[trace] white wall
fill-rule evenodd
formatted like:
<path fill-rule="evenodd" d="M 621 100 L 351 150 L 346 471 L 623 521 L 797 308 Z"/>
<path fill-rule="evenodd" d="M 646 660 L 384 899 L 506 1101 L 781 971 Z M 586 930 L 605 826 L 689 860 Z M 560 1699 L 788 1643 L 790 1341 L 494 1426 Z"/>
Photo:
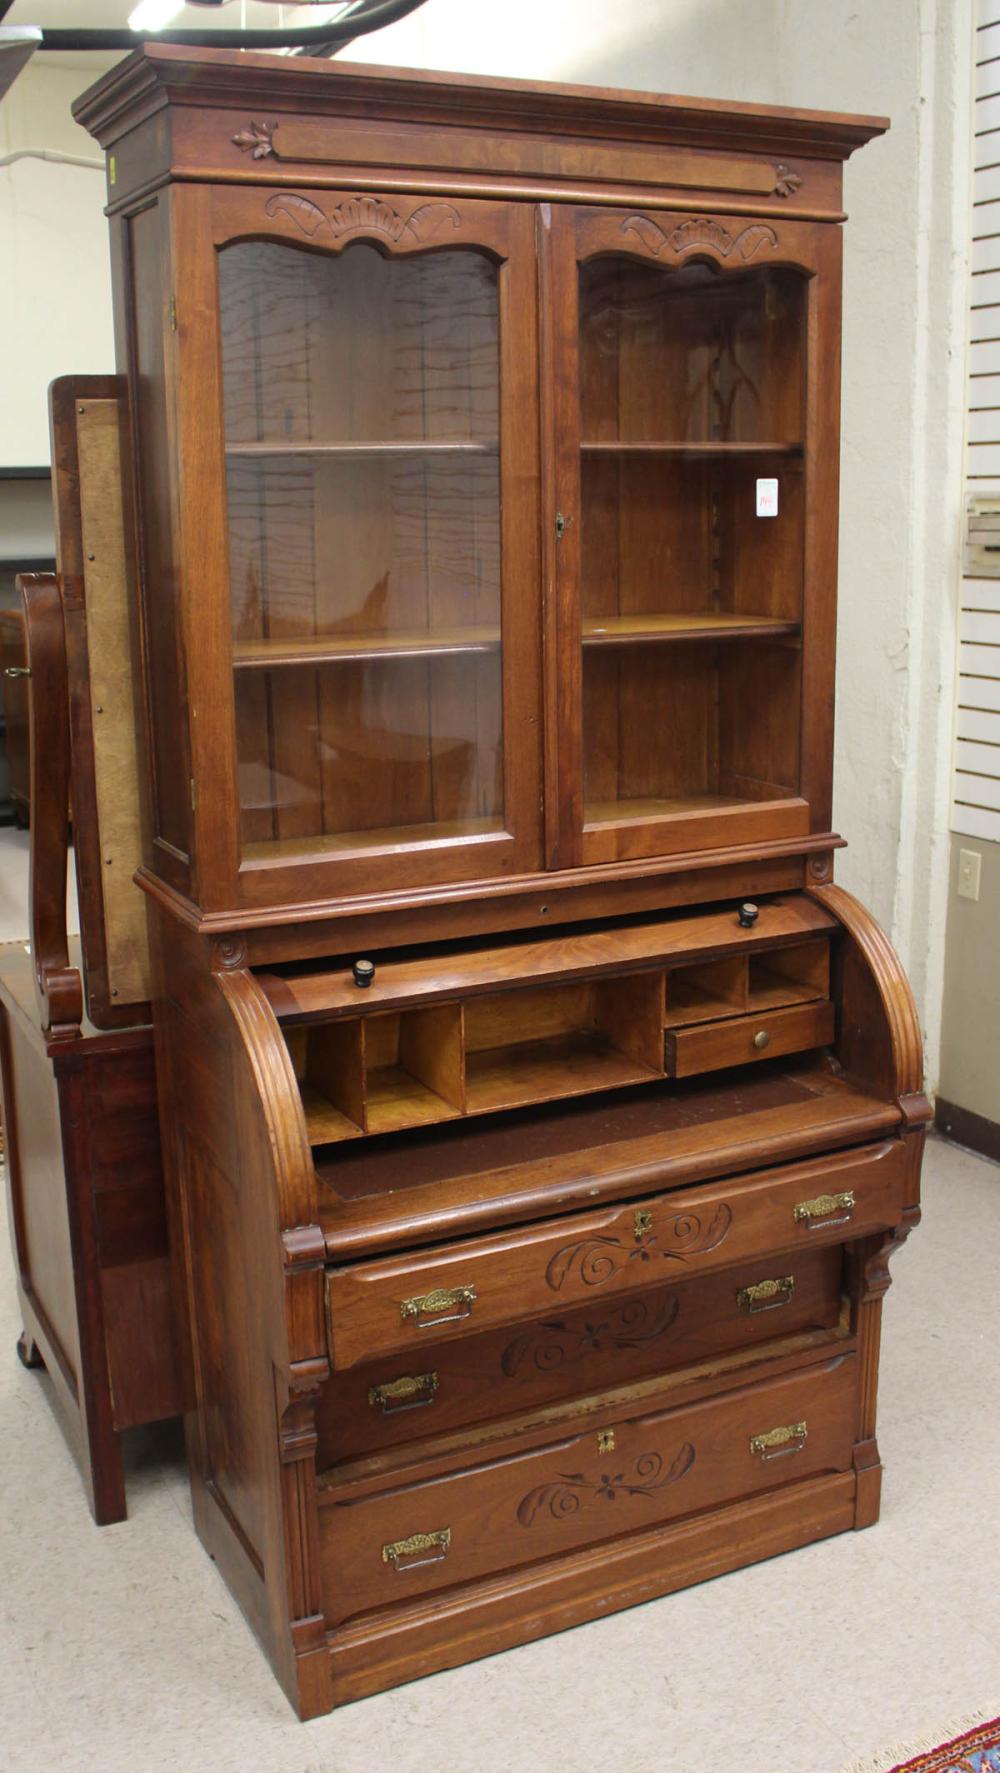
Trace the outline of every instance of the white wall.
<path fill-rule="evenodd" d="M 45 148 L 99 162 L 96 170 L 24 158 L 0 169 L 0 341 L 0 466 L 45 465 L 49 460 L 47 387 L 56 374 L 104 373 L 114 371 L 107 223 L 104 219 L 105 185 L 98 145 L 71 120 L 70 103 L 108 64 L 67 67 L 37 53 L 0 102 L 0 157 L 25 148 Z"/>
<path fill-rule="evenodd" d="M 891 115 L 893 128 L 847 166 L 844 417 L 835 822 L 852 844 L 838 864 L 838 878 L 867 901 L 897 942 L 913 980 L 928 1037 L 928 1079 L 936 1081 L 947 882 L 948 768 L 960 512 L 972 0 L 615 0 L 429 0 L 416 16 L 352 47 L 356 59 L 555 80 L 560 79 Z M 12 370 L 13 399 L 2 399 L 0 461 L 38 459 L 44 440 L 44 387 L 53 373 L 105 369 L 112 362 L 101 181 L 95 174 L 23 164 L 0 176 L 2 242 L 15 241 L 20 276 L 0 280 L 1 336 L 20 340 Z M 0 131 L 16 126 L 17 140 L 94 150 L 68 120 L 69 100 L 87 76 L 43 67 L 37 57 L 0 109 Z M 36 281 L 48 274 L 55 281 L 43 298 Z"/>
<path fill-rule="evenodd" d="M 417 14 L 347 52 L 362 59 L 543 79 L 560 79 L 891 116 L 892 130 L 847 163 L 841 548 L 835 823 L 852 845 L 837 861 L 837 877 L 873 909 L 900 949 L 917 994 L 927 1038 L 929 1083 L 936 1084 L 948 879 L 948 768 L 960 518 L 964 336 L 967 263 L 972 0 L 615 0 L 477 0 L 429 0 Z"/>

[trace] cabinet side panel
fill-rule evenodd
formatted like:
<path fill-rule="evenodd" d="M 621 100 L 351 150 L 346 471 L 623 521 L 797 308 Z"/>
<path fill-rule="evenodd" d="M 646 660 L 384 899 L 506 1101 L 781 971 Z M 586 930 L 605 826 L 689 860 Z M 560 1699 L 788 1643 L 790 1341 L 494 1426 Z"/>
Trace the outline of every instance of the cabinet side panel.
<path fill-rule="evenodd" d="M 7 1017 L 4 1062 L 4 1117 L 15 1129 L 9 1141 L 13 1151 L 11 1183 L 19 1209 L 16 1215 L 20 1279 L 58 1348 L 53 1349 L 65 1364 L 64 1377 L 72 1387 L 80 1381 L 80 1343 L 74 1276 L 74 1261 L 67 1205 L 59 1092 L 50 1061 L 22 1032 L 14 1017 Z"/>
<path fill-rule="evenodd" d="M 168 383 L 166 341 L 171 309 L 166 219 L 159 203 L 133 215 L 129 223 L 127 283 L 131 316 L 130 375 L 140 514 L 139 544 L 143 663 L 148 722 L 152 803 L 152 837 L 157 872 L 185 891 L 190 885 L 191 774 L 185 714 L 187 689 L 180 620 L 181 569 L 176 546 L 175 500 L 170 465 L 174 449 L 175 427 Z"/>

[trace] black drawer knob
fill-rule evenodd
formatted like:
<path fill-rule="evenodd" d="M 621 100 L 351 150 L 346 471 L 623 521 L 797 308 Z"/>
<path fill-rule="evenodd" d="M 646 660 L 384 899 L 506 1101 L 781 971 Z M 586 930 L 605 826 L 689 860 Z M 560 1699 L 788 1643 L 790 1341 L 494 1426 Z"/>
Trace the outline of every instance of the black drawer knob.
<path fill-rule="evenodd" d="M 362 989 L 367 989 L 371 985 L 375 975 L 375 965 L 370 959 L 359 959 L 354 963 L 352 971 L 355 985 Z"/>
<path fill-rule="evenodd" d="M 754 927 L 759 915 L 759 909 L 755 903 L 747 901 L 740 905 L 738 911 L 738 920 L 741 927 L 746 928 Z"/>

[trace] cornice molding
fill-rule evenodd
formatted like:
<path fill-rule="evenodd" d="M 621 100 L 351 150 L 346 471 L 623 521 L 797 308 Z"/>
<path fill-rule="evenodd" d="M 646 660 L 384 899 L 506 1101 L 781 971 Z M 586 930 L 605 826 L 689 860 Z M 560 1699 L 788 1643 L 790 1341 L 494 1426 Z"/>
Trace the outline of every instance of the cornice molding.
<path fill-rule="evenodd" d="M 888 119 L 569 85 L 545 86 L 530 82 L 350 64 L 311 58 L 278 58 L 260 53 L 188 49 L 162 44 L 147 44 L 107 73 L 74 102 L 73 116 L 106 147 L 165 104 L 267 113 L 281 107 L 321 115 L 366 116 L 380 120 L 550 133 L 597 135 L 618 141 L 726 149 L 844 161 L 859 147 L 888 128 Z"/>

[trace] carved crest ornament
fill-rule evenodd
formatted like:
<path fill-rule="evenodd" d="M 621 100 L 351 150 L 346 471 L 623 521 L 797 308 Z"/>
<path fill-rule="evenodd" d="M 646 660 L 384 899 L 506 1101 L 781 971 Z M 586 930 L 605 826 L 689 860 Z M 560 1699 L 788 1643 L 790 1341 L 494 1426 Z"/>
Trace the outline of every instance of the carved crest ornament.
<path fill-rule="evenodd" d="M 253 159 L 266 158 L 274 153 L 273 136 L 276 125 L 270 123 L 251 121 L 247 127 L 236 134 L 231 141 L 243 152 L 250 152 Z"/>
<path fill-rule="evenodd" d="M 689 253 L 709 251 L 720 259 L 733 259 L 747 263 L 763 249 L 773 249 L 778 243 L 775 230 L 765 223 L 751 224 L 734 234 L 720 222 L 706 218 L 690 219 L 666 232 L 651 216 L 635 214 L 622 222 L 622 234 L 635 234 L 656 258 L 666 253 L 681 257 Z"/>
<path fill-rule="evenodd" d="M 422 245 L 446 228 L 454 230 L 460 226 L 460 215 L 453 205 L 442 200 L 425 203 L 408 215 L 396 210 L 385 198 L 359 195 L 343 201 L 328 212 L 310 199 L 294 193 L 280 192 L 269 198 L 265 205 L 265 213 L 270 217 L 284 216 L 293 221 L 303 234 L 311 238 L 327 229 L 335 240 L 353 234 L 380 234 L 396 244 L 406 235 Z"/>

